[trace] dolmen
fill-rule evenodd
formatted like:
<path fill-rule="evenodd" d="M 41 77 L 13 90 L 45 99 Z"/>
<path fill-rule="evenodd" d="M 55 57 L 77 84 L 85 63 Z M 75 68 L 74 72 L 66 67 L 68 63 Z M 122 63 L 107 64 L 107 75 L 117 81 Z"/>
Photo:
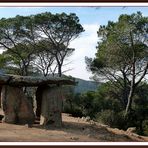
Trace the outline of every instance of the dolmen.
<path fill-rule="evenodd" d="M 61 115 L 62 111 L 62 100 L 63 96 L 62 89 L 62 85 L 75 85 L 75 81 L 66 78 L 58 77 L 41 77 L 23 76 L 4 74 L 0 76 L 0 84 L 1 100 L 0 98 L 1 103 L 1 107 L 4 113 L 4 117 L 2 121 L 7 123 L 18 124 L 27 124 L 31 125 L 33 124 L 35 120 L 35 116 L 39 117 L 40 119 L 40 125 L 51 126 L 60 127 L 62 124 L 62 119 Z M 34 112 L 33 107 L 23 90 L 24 87 L 36 87 L 37 89 L 35 94 L 37 107 L 36 112 Z"/>

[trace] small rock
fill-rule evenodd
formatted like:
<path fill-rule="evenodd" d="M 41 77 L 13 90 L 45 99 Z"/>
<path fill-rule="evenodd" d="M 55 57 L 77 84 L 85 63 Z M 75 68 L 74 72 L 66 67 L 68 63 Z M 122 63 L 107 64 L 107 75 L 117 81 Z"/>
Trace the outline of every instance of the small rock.
<path fill-rule="evenodd" d="M 136 127 L 129 127 L 126 131 L 129 133 L 134 133 L 136 131 Z"/>
<path fill-rule="evenodd" d="M 141 136 L 137 135 L 139 134 L 131 133 L 131 135 L 141 139 Z"/>
<path fill-rule="evenodd" d="M 91 134 L 86 135 L 89 137 L 92 137 Z"/>
<path fill-rule="evenodd" d="M 72 137 L 69 139 L 74 140 L 78 140 L 80 138 L 76 137 Z"/>
<path fill-rule="evenodd" d="M 96 125 L 96 123 L 92 120 L 89 121 L 91 125 Z"/>
<path fill-rule="evenodd" d="M 85 119 L 88 123 L 91 119 L 88 115 Z"/>
<path fill-rule="evenodd" d="M 31 128 L 32 128 L 32 124 L 25 124 L 26 127 Z"/>
<path fill-rule="evenodd" d="M 80 117 L 77 118 L 78 122 L 80 122 Z"/>

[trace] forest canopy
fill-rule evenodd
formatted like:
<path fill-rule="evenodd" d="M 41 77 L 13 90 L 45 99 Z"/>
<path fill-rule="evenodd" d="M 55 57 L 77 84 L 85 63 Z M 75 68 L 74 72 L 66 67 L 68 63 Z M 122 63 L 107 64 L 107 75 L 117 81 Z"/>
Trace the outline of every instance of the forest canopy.
<path fill-rule="evenodd" d="M 68 14 L 64 13 L 58 14 L 53 14 L 49 12 L 27 16 L 21 16 L 17 15 L 16 17 L 12 18 L 2 18 L 0 21 L 0 48 L 5 51 L 1 55 L 1 68 L 5 69 L 9 73 L 16 73 L 20 75 L 30 75 L 34 73 L 36 74 L 39 73 L 45 76 L 50 74 L 54 75 L 56 71 L 61 78 L 62 72 L 63 74 L 62 67 L 65 59 L 71 55 L 75 49 L 69 47 L 70 42 L 79 36 L 84 30 L 82 26 L 79 22 L 79 18 L 73 13 Z"/>
<path fill-rule="evenodd" d="M 97 52 L 94 59 L 86 57 L 86 62 L 88 70 L 92 72 L 94 80 L 98 81 L 102 80 L 106 81 L 111 90 L 111 95 L 110 91 L 105 93 L 111 99 L 114 95 L 114 99 L 118 98 L 119 103 L 122 107 L 123 114 L 125 123 L 125 125 L 132 123 L 134 119 L 140 118 L 134 116 L 144 116 L 144 114 L 139 115 L 135 115 L 137 111 L 134 104 L 135 98 L 138 94 L 137 93 L 137 89 L 142 89 L 146 84 L 142 81 L 146 80 L 148 72 L 148 17 L 143 16 L 141 12 L 137 12 L 130 15 L 124 14 L 120 15 L 117 22 L 108 21 L 108 25 L 101 25 L 97 33 L 98 35 L 98 39 Z M 145 104 L 144 108 L 146 109 L 147 105 Z M 141 125 L 143 121 L 139 120 Z M 142 101 L 143 97 L 142 98 L 138 98 Z M 142 128 L 142 125 L 139 126 Z"/>

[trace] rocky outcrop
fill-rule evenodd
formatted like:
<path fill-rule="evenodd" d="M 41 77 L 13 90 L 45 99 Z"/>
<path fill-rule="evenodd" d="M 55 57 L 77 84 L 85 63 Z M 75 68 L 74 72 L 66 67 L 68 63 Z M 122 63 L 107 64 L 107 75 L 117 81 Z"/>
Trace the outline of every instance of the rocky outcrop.
<path fill-rule="evenodd" d="M 1 102 L 2 108 L 4 112 L 4 115 L 3 122 L 10 123 L 29 124 L 33 124 L 34 122 L 35 117 L 34 114 L 33 109 L 31 104 L 23 92 L 22 88 L 18 87 L 15 87 L 7 86 L 6 85 L 2 87 L 1 98 Z"/>

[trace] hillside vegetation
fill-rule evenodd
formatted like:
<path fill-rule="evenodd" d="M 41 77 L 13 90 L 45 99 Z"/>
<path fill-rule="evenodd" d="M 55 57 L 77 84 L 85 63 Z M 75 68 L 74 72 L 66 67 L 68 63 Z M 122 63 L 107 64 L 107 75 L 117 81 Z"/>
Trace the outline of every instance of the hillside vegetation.
<path fill-rule="evenodd" d="M 74 92 L 77 93 L 83 93 L 89 91 L 94 91 L 99 87 L 100 83 L 99 83 L 92 81 L 85 80 L 77 78 L 74 80 L 78 83 L 76 84 L 78 85 L 74 86 Z"/>

